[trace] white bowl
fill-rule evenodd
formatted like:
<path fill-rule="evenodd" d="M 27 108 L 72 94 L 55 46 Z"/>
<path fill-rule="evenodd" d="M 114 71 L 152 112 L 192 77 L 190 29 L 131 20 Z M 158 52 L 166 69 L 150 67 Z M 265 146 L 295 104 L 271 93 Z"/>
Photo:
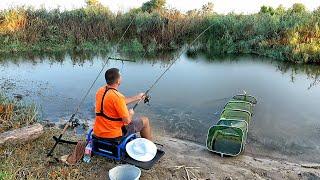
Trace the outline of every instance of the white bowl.
<path fill-rule="evenodd" d="M 126 164 L 127 165 L 123 165 L 117 166 L 115 167 L 110 170 L 109 171 L 109 176 L 110 180 L 139 180 L 139 179 L 141 175 L 141 170 L 135 166 Z"/>

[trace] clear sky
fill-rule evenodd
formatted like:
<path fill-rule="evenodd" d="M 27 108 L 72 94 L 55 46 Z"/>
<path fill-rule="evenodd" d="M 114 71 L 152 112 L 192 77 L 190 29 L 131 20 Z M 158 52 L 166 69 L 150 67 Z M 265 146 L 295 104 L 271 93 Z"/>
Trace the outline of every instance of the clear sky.
<path fill-rule="evenodd" d="M 167 0 L 167 7 L 171 8 L 175 8 L 182 11 L 185 11 L 197 8 L 201 8 L 202 5 L 208 2 L 214 3 L 215 7 L 215 11 L 219 13 L 227 13 L 233 11 L 237 13 L 251 13 L 258 12 L 262 5 L 266 5 L 276 7 L 281 4 L 286 7 L 290 7 L 295 3 L 302 3 L 306 5 L 309 10 L 313 10 L 320 6 L 320 0 Z M 85 5 L 85 0 L 0 0 L 0 9 L 8 8 L 12 6 L 29 5 L 33 6 L 37 8 L 44 7 L 49 9 L 59 7 L 63 9 L 68 9 L 77 8 L 81 7 Z M 125 11 L 133 7 L 137 7 L 141 6 L 143 2 L 148 0 L 100 0 L 101 3 L 109 7 L 113 11 Z"/>

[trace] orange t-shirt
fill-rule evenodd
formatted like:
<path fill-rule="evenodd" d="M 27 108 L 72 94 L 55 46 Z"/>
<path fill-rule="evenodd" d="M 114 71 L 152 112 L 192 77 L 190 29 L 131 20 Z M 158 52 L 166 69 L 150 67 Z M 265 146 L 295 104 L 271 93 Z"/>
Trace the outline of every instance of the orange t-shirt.
<path fill-rule="evenodd" d="M 106 116 L 113 118 L 128 118 L 129 114 L 127 106 L 125 100 L 125 96 L 123 95 L 119 92 L 113 89 L 109 89 L 106 94 L 104 98 L 103 107 L 103 111 Z M 94 134 L 98 137 L 105 138 L 114 138 L 122 136 L 122 129 L 121 131 L 122 126 L 127 125 L 122 121 L 115 121 L 109 120 L 102 116 L 96 116 L 94 125 L 93 130 Z M 106 88 L 105 86 L 100 88 L 99 89 L 96 94 L 96 98 L 95 111 L 97 113 L 99 113 L 101 108 L 101 101 Z"/>

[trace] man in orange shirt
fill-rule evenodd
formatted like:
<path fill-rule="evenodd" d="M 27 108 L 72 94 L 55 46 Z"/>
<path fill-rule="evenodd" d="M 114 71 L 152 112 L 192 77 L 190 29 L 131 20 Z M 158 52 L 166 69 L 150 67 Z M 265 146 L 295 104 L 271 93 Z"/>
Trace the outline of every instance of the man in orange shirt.
<path fill-rule="evenodd" d="M 96 94 L 96 104 L 95 108 L 96 116 L 94 125 L 93 130 L 95 136 L 102 138 L 121 138 L 122 136 L 126 136 L 133 133 L 140 132 L 141 137 L 151 140 L 152 138 L 151 133 L 151 129 L 148 117 L 135 118 L 133 109 L 128 109 L 126 105 L 135 102 L 145 98 L 144 92 L 134 96 L 130 97 L 126 97 L 119 92 L 118 88 L 121 83 L 121 76 L 119 70 L 115 68 L 111 68 L 106 71 L 105 77 L 107 84 L 99 89 Z"/>

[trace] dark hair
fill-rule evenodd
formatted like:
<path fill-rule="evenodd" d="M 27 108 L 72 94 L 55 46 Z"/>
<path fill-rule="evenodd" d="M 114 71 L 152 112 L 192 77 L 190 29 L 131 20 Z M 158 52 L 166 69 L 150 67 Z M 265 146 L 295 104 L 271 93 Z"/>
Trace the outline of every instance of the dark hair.
<path fill-rule="evenodd" d="M 105 79 L 108 85 L 112 85 L 116 83 L 116 81 L 120 78 L 120 74 L 119 69 L 115 68 L 112 68 L 108 69 L 105 73 Z"/>

